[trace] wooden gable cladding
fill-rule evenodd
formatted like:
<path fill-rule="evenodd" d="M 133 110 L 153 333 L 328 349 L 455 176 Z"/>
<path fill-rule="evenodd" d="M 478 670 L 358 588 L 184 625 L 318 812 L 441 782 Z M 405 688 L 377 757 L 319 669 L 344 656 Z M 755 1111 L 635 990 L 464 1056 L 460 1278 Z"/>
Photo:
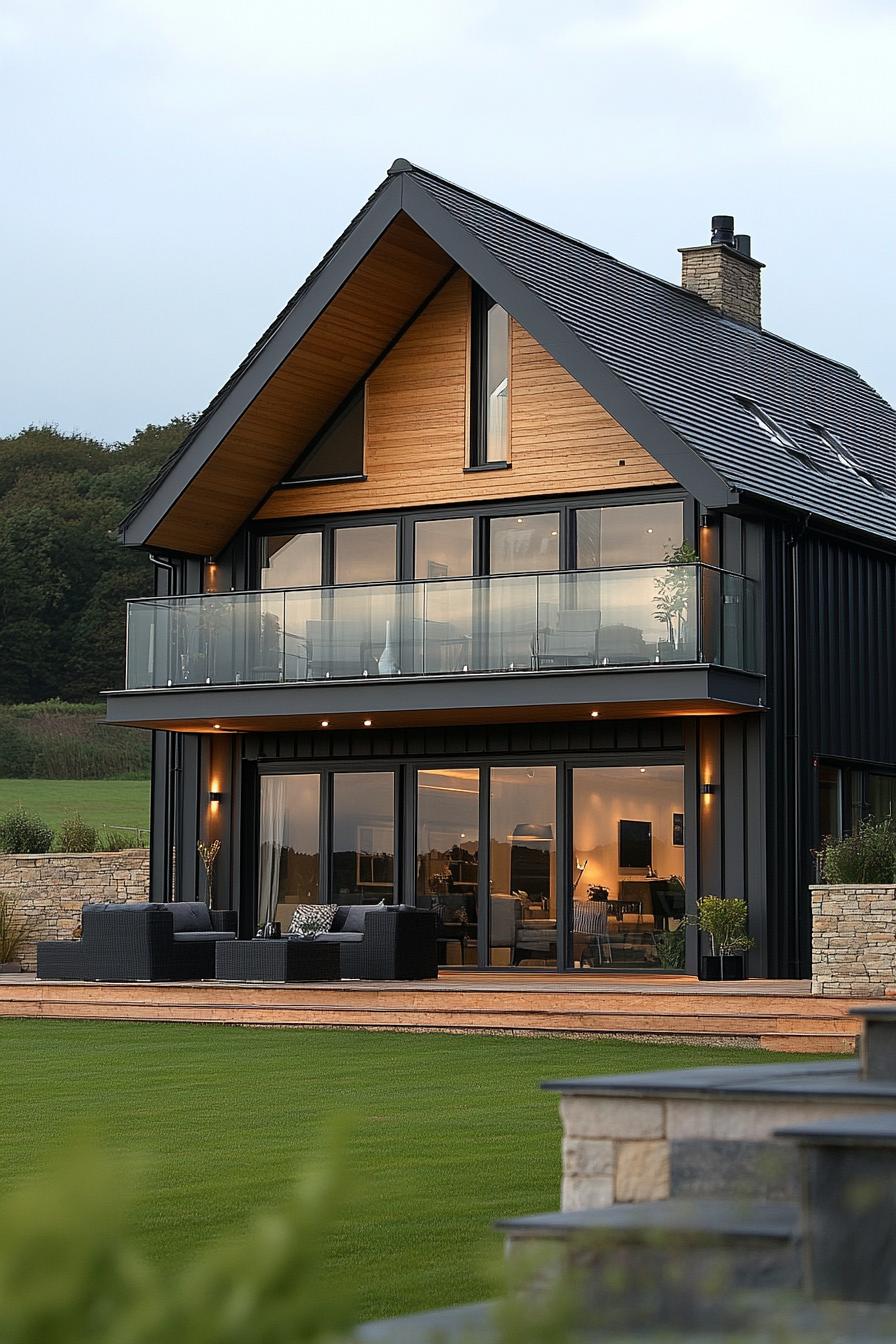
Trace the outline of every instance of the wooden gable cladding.
<path fill-rule="evenodd" d="M 405 215 L 397 216 L 238 421 L 149 538 L 150 546 L 195 554 L 216 554 L 230 538 L 273 484 L 289 470 L 305 446 L 452 269 L 451 259 Z"/>
<path fill-rule="evenodd" d="M 366 390 L 365 481 L 284 487 L 274 491 L 255 515 L 259 521 L 426 505 L 631 488 L 672 483 L 672 477 L 516 322 L 512 322 L 510 396 L 511 469 L 502 471 L 464 472 L 468 460 L 471 296 L 469 279 L 460 273 L 450 279 L 369 377 Z"/>

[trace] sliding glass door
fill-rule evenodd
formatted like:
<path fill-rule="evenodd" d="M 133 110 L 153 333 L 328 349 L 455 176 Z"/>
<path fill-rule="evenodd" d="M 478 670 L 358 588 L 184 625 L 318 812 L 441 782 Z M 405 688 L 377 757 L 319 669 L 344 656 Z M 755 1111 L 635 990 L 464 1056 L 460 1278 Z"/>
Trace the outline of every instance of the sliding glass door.
<path fill-rule="evenodd" d="M 439 962 L 445 967 L 547 969 L 677 969 L 684 946 L 678 932 L 685 912 L 686 807 L 682 763 L 639 763 L 631 757 L 617 764 L 451 762 L 358 770 L 327 766 L 316 771 L 264 772 L 260 778 L 257 923 L 277 920 L 286 929 L 297 904 L 320 901 L 347 904 L 405 901 L 436 913 Z"/>
<path fill-rule="evenodd" d="M 489 899 L 489 964 L 493 966 L 533 966 L 557 968 L 557 802 L 556 798 L 557 772 L 554 766 L 498 766 L 490 768 L 489 807 L 490 844 Z"/>
<path fill-rule="evenodd" d="M 478 961 L 480 854 L 479 831 L 480 787 L 478 767 L 454 769 L 422 769 L 417 772 L 415 897 L 417 906 L 436 911 L 439 961 L 444 965 L 476 965 Z"/>
<path fill-rule="evenodd" d="M 575 767 L 570 771 L 572 803 L 571 848 L 571 900 L 567 918 L 568 935 L 567 964 L 577 969 L 607 968 L 677 969 L 676 960 L 683 962 L 683 941 L 670 937 L 680 928 L 685 912 L 684 862 L 685 846 L 684 766 L 664 765 Z"/>
<path fill-rule="evenodd" d="M 320 899 L 320 815 L 321 781 L 319 773 L 263 775 L 260 784 L 258 890 L 256 922 L 259 926 L 276 920 L 287 929 L 297 903 L 317 903 Z"/>

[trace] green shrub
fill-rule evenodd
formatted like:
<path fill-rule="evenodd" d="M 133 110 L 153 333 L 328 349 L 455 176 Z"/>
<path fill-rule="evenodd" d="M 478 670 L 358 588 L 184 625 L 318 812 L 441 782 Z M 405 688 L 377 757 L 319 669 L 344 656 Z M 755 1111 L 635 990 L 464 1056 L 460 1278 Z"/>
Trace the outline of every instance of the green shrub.
<path fill-rule="evenodd" d="M 661 966 L 668 969 L 681 969 L 685 967 L 686 953 L 686 924 L 683 920 L 676 928 L 662 931 L 655 935 L 655 941 L 657 952 Z"/>
<path fill-rule="evenodd" d="M 0 964 L 17 961 L 23 945 L 28 941 L 33 929 L 33 920 L 20 913 L 20 901 L 14 892 L 0 890 Z"/>
<path fill-rule="evenodd" d="M 239 1234 L 214 1241 L 169 1269 L 148 1258 L 134 1232 L 132 1214 L 136 1190 L 152 1178 L 145 1162 L 108 1158 L 86 1151 L 69 1154 L 66 1163 L 42 1178 L 28 1180 L 4 1198 L 0 1207 L 0 1300 L 3 1304 L 1 1338 L 21 1344 L 165 1344 L 241 1344 L 334 1344 L 345 1337 L 352 1313 L 350 1290 L 335 1295 L 324 1283 L 321 1268 L 334 1249 L 328 1236 L 337 1206 L 338 1187 L 330 1165 L 309 1171 L 279 1208 L 256 1215 Z"/>
<path fill-rule="evenodd" d="M 0 817 L 0 853 L 14 853 L 29 854 L 49 852 L 53 841 L 53 833 L 52 828 L 35 815 L 28 811 L 20 805 Z"/>
<path fill-rule="evenodd" d="M 97 834 L 96 843 L 96 852 L 116 852 L 138 848 L 145 848 L 148 844 L 148 830 L 143 828 L 119 829 L 105 827 Z"/>
<path fill-rule="evenodd" d="M 72 812 L 66 816 L 56 834 L 54 848 L 60 853 L 88 853 L 96 851 L 98 840 L 97 829 L 84 820 L 78 812 Z"/>
<path fill-rule="evenodd" d="M 34 748 L 26 730 L 10 718 L 0 717 L 0 777 L 10 779 L 31 778 L 34 767 Z"/>
<path fill-rule="evenodd" d="M 0 705 L 0 778 L 67 778 L 76 779 L 147 778 L 150 770 L 151 734 L 141 729 L 110 727 L 103 721 L 103 705 L 68 703 L 56 699 L 33 704 Z"/>
<path fill-rule="evenodd" d="M 860 823 L 852 834 L 837 840 L 827 837 L 820 855 L 820 872 L 823 882 L 830 885 L 861 883 L 893 883 L 896 879 L 896 828 L 891 818 L 881 820 L 867 820 Z"/>

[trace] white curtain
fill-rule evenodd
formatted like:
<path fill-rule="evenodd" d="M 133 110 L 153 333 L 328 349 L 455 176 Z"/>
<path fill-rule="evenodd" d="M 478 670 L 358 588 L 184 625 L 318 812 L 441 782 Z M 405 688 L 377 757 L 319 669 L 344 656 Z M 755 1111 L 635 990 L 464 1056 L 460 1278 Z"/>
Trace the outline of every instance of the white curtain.
<path fill-rule="evenodd" d="M 288 823 L 287 806 L 287 776 L 268 775 L 262 778 L 259 837 L 260 849 L 258 915 L 259 925 L 274 920 L 278 896 L 281 853 L 286 844 Z"/>

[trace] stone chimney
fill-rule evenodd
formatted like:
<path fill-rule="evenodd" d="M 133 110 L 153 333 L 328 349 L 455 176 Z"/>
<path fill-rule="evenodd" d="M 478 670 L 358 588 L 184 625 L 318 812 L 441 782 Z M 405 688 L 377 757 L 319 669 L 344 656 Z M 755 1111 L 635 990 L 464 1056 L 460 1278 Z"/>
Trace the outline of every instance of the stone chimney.
<path fill-rule="evenodd" d="M 679 249 L 682 256 L 682 286 L 700 295 L 720 312 L 736 321 L 757 328 L 761 326 L 761 297 L 760 274 L 763 264 L 751 257 L 749 235 L 734 233 L 734 217 L 726 215 L 712 216 L 712 236 L 709 244 Z"/>

